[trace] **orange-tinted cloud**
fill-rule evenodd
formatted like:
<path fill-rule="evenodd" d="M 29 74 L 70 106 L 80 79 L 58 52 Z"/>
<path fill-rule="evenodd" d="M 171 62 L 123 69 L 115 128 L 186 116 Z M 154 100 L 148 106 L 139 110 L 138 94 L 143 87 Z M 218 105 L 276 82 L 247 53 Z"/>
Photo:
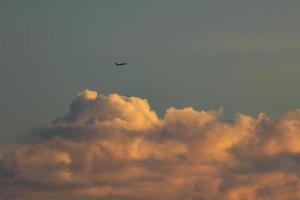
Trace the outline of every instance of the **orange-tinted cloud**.
<path fill-rule="evenodd" d="M 285 114 L 278 118 L 273 119 L 262 113 L 255 117 L 239 114 L 230 122 L 223 120 L 219 111 L 198 111 L 189 107 L 180 109 L 168 108 L 165 115 L 161 120 L 150 107 L 147 100 L 136 97 L 125 97 L 117 94 L 101 95 L 94 91 L 84 90 L 71 103 L 70 110 L 64 117 L 55 120 L 49 125 L 34 130 L 31 137 L 24 142 L 0 148 L 0 198 L 7 200 L 20 199 L 26 200 L 75 199 L 123 199 L 134 200 L 138 199 L 179 200 L 209 199 L 224 200 L 257 199 L 265 200 L 270 199 L 300 199 L 300 169 L 300 111 L 296 110 Z"/>

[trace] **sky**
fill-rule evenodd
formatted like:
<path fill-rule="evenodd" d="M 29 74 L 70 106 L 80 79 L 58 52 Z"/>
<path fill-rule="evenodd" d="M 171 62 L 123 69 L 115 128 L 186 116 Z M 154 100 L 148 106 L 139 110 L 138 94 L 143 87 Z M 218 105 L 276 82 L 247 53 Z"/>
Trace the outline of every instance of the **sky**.
<path fill-rule="evenodd" d="M 273 116 L 298 107 L 300 96 L 297 89 L 300 82 L 299 55 L 300 46 L 298 42 L 300 29 L 299 22 L 299 2 L 295 1 L 284 2 L 275 0 L 269 1 L 171 1 L 92 1 L 11 1 L 5 0 L 0 2 L 0 85 L 2 93 L 0 98 L 1 122 L 1 136 L 18 134 L 37 124 L 42 124 L 63 113 L 68 107 L 68 102 L 81 90 L 88 88 L 107 93 L 116 92 L 130 96 L 140 96 L 148 99 L 161 116 L 169 106 L 183 107 L 190 106 L 200 109 L 213 109 L 222 107 L 229 116 L 238 112 L 256 115 L 260 112 L 266 112 Z M 113 67 L 115 61 L 125 61 L 129 65 L 124 69 Z"/>
<path fill-rule="evenodd" d="M 154 199 L 229 199 L 289 199 L 300 197 L 299 160 L 299 124 L 300 46 L 300 2 L 276 0 L 229 1 L 197 0 L 184 1 L 96 0 L 81 1 L 77 0 L 11 0 L 1 0 L 0 6 L 0 199 L 16 200 L 21 198 L 25 200 L 72 199 L 81 200 L 146 199 L 152 194 Z M 115 67 L 114 62 L 127 62 L 126 67 Z"/>

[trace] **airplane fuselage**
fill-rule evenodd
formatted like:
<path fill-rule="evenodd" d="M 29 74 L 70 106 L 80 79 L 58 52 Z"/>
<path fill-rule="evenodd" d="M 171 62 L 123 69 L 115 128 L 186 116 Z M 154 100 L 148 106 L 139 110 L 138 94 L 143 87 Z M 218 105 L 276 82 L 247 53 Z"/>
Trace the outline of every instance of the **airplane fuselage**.
<path fill-rule="evenodd" d="M 115 65 L 118 66 L 122 66 L 128 64 L 126 63 L 116 63 L 115 61 Z"/>

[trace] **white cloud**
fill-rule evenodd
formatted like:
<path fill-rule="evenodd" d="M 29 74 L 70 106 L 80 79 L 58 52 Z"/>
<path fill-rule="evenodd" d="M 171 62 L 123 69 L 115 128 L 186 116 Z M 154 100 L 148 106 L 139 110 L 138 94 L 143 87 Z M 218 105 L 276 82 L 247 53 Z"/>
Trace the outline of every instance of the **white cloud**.
<path fill-rule="evenodd" d="M 89 199 L 140 199 L 175 200 L 214 199 L 219 200 L 262 199 L 300 199 L 299 187 L 300 147 L 300 111 L 296 110 L 285 114 L 275 120 L 262 113 L 256 118 L 250 116 L 238 114 L 232 122 L 226 122 L 220 118 L 221 113 L 217 111 L 198 111 L 191 108 L 175 109 L 170 107 L 163 118 L 159 119 L 146 100 L 136 97 L 126 97 L 116 94 L 102 95 L 90 90 L 85 90 L 77 96 L 71 104 L 69 113 L 64 117 L 43 128 L 36 130 L 29 141 L 8 147 L 0 153 L 0 198 L 5 199 L 35 199 L 46 200 L 63 198 L 68 199 L 76 198 Z"/>

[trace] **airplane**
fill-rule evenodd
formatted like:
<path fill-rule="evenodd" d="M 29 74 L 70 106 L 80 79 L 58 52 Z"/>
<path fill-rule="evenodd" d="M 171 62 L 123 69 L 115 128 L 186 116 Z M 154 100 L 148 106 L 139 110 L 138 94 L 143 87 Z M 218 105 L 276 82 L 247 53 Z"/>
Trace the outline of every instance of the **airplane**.
<path fill-rule="evenodd" d="M 115 65 L 118 66 L 123 66 L 127 64 L 128 63 L 119 63 L 115 62 Z"/>

